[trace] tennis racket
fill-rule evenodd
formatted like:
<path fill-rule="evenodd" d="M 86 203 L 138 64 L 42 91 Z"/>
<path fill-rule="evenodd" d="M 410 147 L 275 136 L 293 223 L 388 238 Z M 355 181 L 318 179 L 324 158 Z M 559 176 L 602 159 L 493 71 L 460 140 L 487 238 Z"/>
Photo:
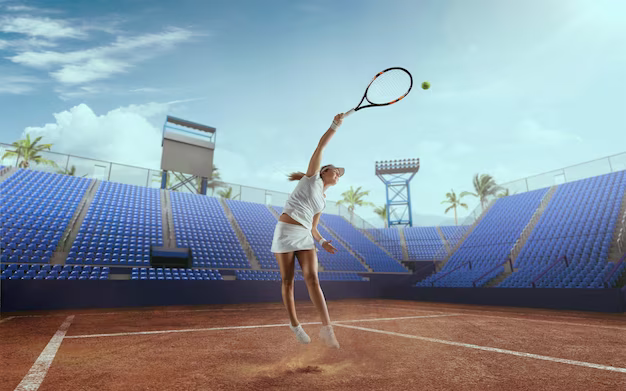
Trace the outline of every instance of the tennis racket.
<path fill-rule="evenodd" d="M 393 104 L 406 97 L 411 90 L 413 84 L 413 80 L 411 74 L 406 69 L 398 67 L 391 67 L 377 74 L 370 82 L 361 100 L 357 106 L 343 114 L 344 118 L 363 108 L 385 106 Z M 361 106 L 364 102 L 366 104 Z"/>

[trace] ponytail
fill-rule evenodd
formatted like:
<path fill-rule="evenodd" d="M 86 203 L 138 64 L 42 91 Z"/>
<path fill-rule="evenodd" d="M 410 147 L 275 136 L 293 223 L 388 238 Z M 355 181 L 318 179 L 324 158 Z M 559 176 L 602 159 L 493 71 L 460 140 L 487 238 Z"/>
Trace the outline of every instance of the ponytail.
<path fill-rule="evenodd" d="M 304 173 L 300 172 L 294 172 L 288 175 L 288 179 L 291 181 L 301 180 L 305 175 Z"/>

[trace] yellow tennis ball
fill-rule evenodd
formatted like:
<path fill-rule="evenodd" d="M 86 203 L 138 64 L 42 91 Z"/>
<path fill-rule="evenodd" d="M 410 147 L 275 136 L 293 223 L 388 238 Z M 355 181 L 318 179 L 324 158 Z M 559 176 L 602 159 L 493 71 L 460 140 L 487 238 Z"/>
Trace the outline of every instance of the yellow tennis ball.
<path fill-rule="evenodd" d="M 426 90 L 430 88 L 430 83 L 426 81 L 424 81 L 421 86 L 422 88 L 422 89 Z"/>

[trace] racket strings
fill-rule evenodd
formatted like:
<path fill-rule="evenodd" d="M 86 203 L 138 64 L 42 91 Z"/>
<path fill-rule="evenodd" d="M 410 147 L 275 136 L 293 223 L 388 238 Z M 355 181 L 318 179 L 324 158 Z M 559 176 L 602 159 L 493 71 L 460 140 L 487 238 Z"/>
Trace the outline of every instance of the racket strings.
<path fill-rule="evenodd" d="M 409 90 L 412 84 L 410 75 L 406 72 L 401 70 L 392 70 L 384 73 L 375 79 L 369 87 L 366 96 L 368 101 L 373 104 L 380 104 L 389 103 L 404 96 Z"/>

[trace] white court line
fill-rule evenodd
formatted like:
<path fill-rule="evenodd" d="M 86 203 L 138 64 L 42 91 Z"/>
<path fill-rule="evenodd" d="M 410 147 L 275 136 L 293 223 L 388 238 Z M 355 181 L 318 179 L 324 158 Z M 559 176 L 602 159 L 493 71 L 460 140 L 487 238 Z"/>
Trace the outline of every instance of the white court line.
<path fill-rule="evenodd" d="M 529 315 L 541 317 L 547 317 L 563 319 L 573 319 L 584 320 L 588 319 L 591 320 L 599 320 L 597 319 L 579 316 L 562 315 L 558 313 L 559 309 L 531 308 L 533 310 L 554 311 L 554 314 L 536 313 L 531 313 L 508 311 L 503 311 L 495 309 L 486 310 L 467 308 L 462 308 L 447 306 L 444 305 L 452 303 L 432 302 L 437 304 L 437 308 L 440 308 L 444 310 L 461 311 L 487 312 L 488 313 L 498 313 L 514 315 Z M 413 310 L 411 307 L 389 307 L 385 304 L 370 304 L 373 306 L 378 306 L 384 308 L 393 308 L 398 309 Z M 421 308 L 417 311 L 423 311 Z M 618 317 L 621 314 L 617 313 Z M 438 311 L 437 309 L 432 311 Z"/>
<path fill-rule="evenodd" d="M 262 310 L 273 310 L 284 309 L 284 305 L 278 303 L 276 306 L 268 307 L 257 307 L 225 308 L 217 309 L 213 308 L 207 309 L 172 310 L 147 309 L 138 311 L 127 311 L 105 312 L 75 313 L 72 315 L 81 316 L 115 315 L 134 314 L 166 313 L 185 313 L 221 311 L 244 311 L 257 309 Z M 69 316 L 69 314 L 62 314 L 28 315 L 19 315 L 13 316 L 10 318 L 35 318 L 52 317 Z M 298 308 L 305 307 L 313 307 L 313 304 L 298 304 Z"/>
<path fill-rule="evenodd" d="M 0 324 L 4 322 L 8 321 L 16 317 L 14 316 L 9 316 L 9 317 L 2 319 L 0 319 Z"/>
<path fill-rule="evenodd" d="M 51 364 L 55 357 L 68 329 L 74 318 L 74 314 L 67 317 L 67 318 L 54 335 L 49 342 L 26 375 L 15 389 L 15 391 L 21 391 L 26 390 L 30 391 L 37 390 L 43 381 Z"/>
<path fill-rule="evenodd" d="M 597 369 L 616 372 L 626 373 L 626 368 L 616 367 L 580 361 L 559 358 L 509 350 L 464 343 L 450 341 L 399 333 L 349 325 L 337 324 L 337 326 L 342 327 L 359 330 L 396 336 L 413 339 L 442 344 L 479 350 L 498 353 L 507 354 L 515 356 L 530 358 L 579 366 Z"/>
<path fill-rule="evenodd" d="M 363 322 L 376 321 L 400 320 L 413 319 L 429 318 L 440 317 L 458 316 L 462 314 L 437 314 L 433 315 L 424 315 L 408 317 L 381 318 L 364 319 L 354 320 L 337 321 L 333 321 L 332 324 L 339 323 Z"/>
<path fill-rule="evenodd" d="M 214 331 L 264 328 L 277 327 L 285 327 L 289 325 L 287 322 L 283 324 L 253 325 L 245 326 L 231 326 L 208 328 L 182 329 L 160 330 L 154 331 L 132 332 L 101 334 L 78 335 L 64 337 L 67 339 L 92 338 L 122 336 L 143 335 L 163 334 L 170 333 L 182 333 L 191 332 Z M 439 316 L 453 316 L 457 314 L 451 314 L 447 315 L 439 315 L 417 316 L 390 318 L 360 319 L 358 320 L 333 321 L 332 324 L 343 322 L 362 322 L 375 321 L 398 320 L 429 318 Z M 308 325 L 321 324 L 321 322 L 306 322 L 301 325 Z"/>
<path fill-rule="evenodd" d="M 490 315 L 476 314 L 464 311 L 479 311 L 481 310 L 461 309 L 454 309 L 459 313 L 468 316 L 483 317 L 512 320 L 519 320 L 533 322 L 547 323 L 563 325 L 579 326 L 583 326 L 597 328 L 612 329 L 626 331 L 626 327 L 610 326 L 586 323 L 578 323 L 555 321 L 517 317 L 502 316 Z M 409 308 L 386 306 L 382 306 L 374 304 L 370 306 L 379 306 L 386 309 L 393 310 L 416 311 L 423 311 L 421 310 L 414 310 Z M 369 306 L 364 304 L 356 304 L 353 306 Z M 448 312 L 436 312 L 441 314 L 445 314 Z M 498 312 L 502 314 L 507 312 Z M 576 318 L 579 319 L 587 319 L 585 318 Z M 528 315 L 533 316 L 533 313 Z"/>

